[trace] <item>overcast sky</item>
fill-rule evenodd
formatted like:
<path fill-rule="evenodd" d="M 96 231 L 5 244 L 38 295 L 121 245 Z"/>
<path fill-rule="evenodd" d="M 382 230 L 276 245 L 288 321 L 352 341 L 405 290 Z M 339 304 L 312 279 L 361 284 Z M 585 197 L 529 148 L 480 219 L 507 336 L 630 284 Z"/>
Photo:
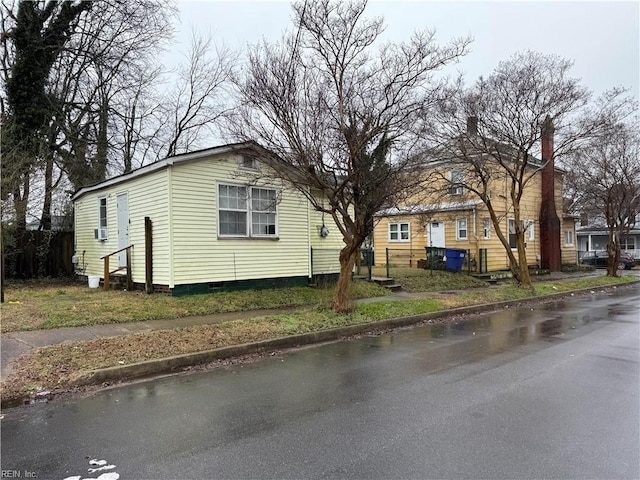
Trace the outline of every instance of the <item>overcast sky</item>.
<path fill-rule="evenodd" d="M 613 2 L 499 1 L 380 1 L 372 0 L 367 8 L 368 16 L 383 16 L 386 24 L 385 40 L 406 40 L 415 29 L 435 29 L 438 42 L 444 43 L 453 38 L 470 35 L 474 38 L 470 53 L 448 71 L 452 74 L 462 71 L 468 84 L 482 75 L 487 76 L 500 61 L 507 59 L 515 52 L 528 49 L 546 53 L 554 53 L 574 61 L 573 75 L 582 79 L 585 85 L 597 94 L 615 86 L 627 86 L 635 97 L 639 97 L 640 77 L 640 1 Z M 198 1 L 179 1 L 180 19 L 177 35 L 177 42 L 172 53 L 186 48 L 192 27 L 203 33 L 210 32 L 217 44 L 237 48 L 258 42 L 262 38 L 278 40 L 284 31 L 292 28 L 290 2 L 281 0 L 249 1 L 228 1 L 202 0 Z"/>

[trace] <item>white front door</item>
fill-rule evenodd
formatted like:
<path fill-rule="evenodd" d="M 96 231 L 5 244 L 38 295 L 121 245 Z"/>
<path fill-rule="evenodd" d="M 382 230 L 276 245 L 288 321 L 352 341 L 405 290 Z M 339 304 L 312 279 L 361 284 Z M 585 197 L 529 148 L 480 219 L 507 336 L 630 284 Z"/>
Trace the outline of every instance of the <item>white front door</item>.
<path fill-rule="evenodd" d="M 445 227 L 444 222 L 432 221 L 427 226 L 427 246 L 430 247 L 445 248 Z"/>
<path fill-rule="evenodd" d="M 117 216 L 118 238 L 118 250 L 129 246 L 129 226 L 128 203 L 127 193 L 117 194 L 116 201 L 117 199 Z M 118 267 L 126 267 L 126 251 L 119 252 L 118 261 Z"/>

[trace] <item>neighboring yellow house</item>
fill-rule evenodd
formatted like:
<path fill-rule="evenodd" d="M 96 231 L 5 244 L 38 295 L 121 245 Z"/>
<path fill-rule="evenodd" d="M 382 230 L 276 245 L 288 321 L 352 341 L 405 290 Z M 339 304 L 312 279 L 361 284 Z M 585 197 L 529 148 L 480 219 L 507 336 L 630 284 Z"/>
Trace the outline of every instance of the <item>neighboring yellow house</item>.
<path fill-rule="evenodd" d="M 378 213 L 374 230 L 375 264 L 384 265 L 388 256 L 391 265 L 417 266 L 417 260 L 426 258 L 425 247 L 453 248 L 466 250 L 471 257 L 471 269 L 478 271 L 495 271 L 509 269 L 509 259 L 504 247 L 496 233 L 487 208 L 477 196 L 462 187 L 450 188 L 445 198 L 422 198 L 403 206 L 385 210 Z M 520 216 L 525 232 L 527 264 L 533 267 L 540 266 L 541 250 L 541 230 L 539 221 L 542 199 L 542 173 L 537 171 L 528 183 L 520 204 Z M 503 178 L 490 181 L 489 189 L 492 204 L 500 223 L 502 231 L 516 253 L 515 224 L 509 190 L 509 181 Z M 575 223 L 572 217 L 562 217 L 562 171 L 554 169 L 554 194 L 556 210 L 561 218 L 562 237 L 560 243 L 562 262 L 576 264 L 577 260 L 575 245 Z M 432 168 L 438 169 L 438 174 L 429 176 L 432 183 L 434 178 L 451 179 L 458 175 L 463 183 L 463 176 L 456 167 L 449 167 L 442 163 Z M 481 250 L 485 261 L 480 266 Z"/>
<path fill-rule="evenodd" d="M 342 237 L 330 217 L 326 221 L 300 192 L 276 180 L 256 180 L 265 166 L 255 159 L 255 144 L 245 143 L 216 147 L 171 157 L 78 191 L 74 195 L 76 269 L 81 275 L 105 277 L 102 257 L 130 246 L 132 278 L 136 288 L 144 287 L 147 274 L 152 274 L 153 290 L 182 294 L 226 289 L 289 285 L 305 285 L 317 275 L 333 275 L 339 272 L 338 252 L 343 246 Z M 110 257 L 110 272 L 126 265 L 126 250 Z M 152 240 L 149 253 L 145 247 L 145 218 L 150 221 Z M 242 155 L 251 150 L 253 155 Z M 148 260 L 151 268 L 145 268 Z"/>

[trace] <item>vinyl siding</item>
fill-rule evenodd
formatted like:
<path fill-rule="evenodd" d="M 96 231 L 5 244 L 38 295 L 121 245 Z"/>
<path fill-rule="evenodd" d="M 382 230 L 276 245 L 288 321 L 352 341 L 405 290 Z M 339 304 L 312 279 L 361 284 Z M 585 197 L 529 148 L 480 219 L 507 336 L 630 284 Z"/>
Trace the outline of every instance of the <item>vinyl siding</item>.
<path fill-rule="evenodd" d="M 313 274 L 337 273 L 340 269 L 340 264 L 339 257 L 340 251 L 345 245 L 340 231 L 330 215 L 319 212 L 314 209 L 310 202 L 308 202 L 309 232 L 309 246 L 313 248 L 312 271 Z M 328 228 L 329 232 L 325 238 L 319 234 L 323 224 Z"/>
<path fill-rule="evenodd" d="M 145 283 L 144 217 L 149 216 L 153 223 L 153 278 L 155 284 L 169 284 L 170 280 L 169 274 L 170 254 L 168 238 L 169 230 L 167 169 L 136 178 L 124 183 L 88 193 L 74 202 L 75 220 L 75 245 L 80 264 L 84 261 L 86 265 L 85 274 L 104 276 L 104 269 L 101 257 L 118 250 L 118 231 L 116 205 L 116 196 L 126 192 L 128 196 L 129 230 L 129 242 L 132 246 L 132 280 L 137 283 Z M 98 198 L 107 196 L 107 209 L 108 241 L 94 240 L 94 229 L 98 227 Z M 118 256 L 114 254 L 110 259 L 110 267 L 112 271 L 117 268 Z"/>
<path fill-rule="evenodd" d="M 414 250 L 424 248 L 427 240 L 425 221 L 445 221 L 445 244 L 447 248 L 469 249 L 472 255 L 478 258 L 479 248 L 487 249 L 487 266 L 489 270 L 501 270 L 509 268 L 508 254 L 491 224 L 490 239 L 483 239 L 483 219 L 490 217 L 485 205 L 478 205 L 476 209 L 475 218 L 472 210 L 462 211 L 448 211 L 431 213 L 427 216 L 403 215 L 387 217 L 378 217 L 374 230 L 374 244 L 377 252 L 376 261 L 377 265 L 385 264 L 385 249 L 395 250 L 406 249 Z M 540 229 L 539 218 L 541 203 L 541 175 L 537 174 L 528 183 L 520 202 L 520 217 L 527 225 L 531 219 L 534 223 L 534 239 L 529 239 L 528 231 L 525 234 L 527 264 L 534 266 L 539 263 L 540 249 Z M 503 181 L 496 181 L 488 188 L 492 193 L 492 203 L 499 219 L 502 232 L 508 240 L 508 219 L 514 217 L 512 205 Z M 410 222 L 410 242 L 390 242 L 388 236 L 388 224 L 402 222 Z M 468 221 L 468 240 L 456 240 L 456 217 L 466 217 Z M 562 216 L 562 178 L 559 173 L 556 179 L 555 197 L 557 214 Z M 561 237 L 561 245 L 563 261 L 575 257 L 575 247 L 564 246 L 564 241 Z M 457 200 L 466 200 L 475 198 L 470 193 Z M 424 198 L 416 199 L 417 203 L 430 203 Z M 444 202 L 453 201 L 450 197 L 439 199 Z"/>
<path fill-rule="evenodd" d="M 562 219 L 561 230 L 561 245 L 562 251 L 561 260 L 562 264 L 576 264 L 578 261 L 578 256 L 577 239 L 575 229 L 575 219 L 568 217 Z M 573 245 L 569 245 L 565 244 L 565 231 L 573 231 Z"/>
<path fill-rule="evenodd" d="M 250 183 L 253 179 L 243 176 L 243 171 L 238 169 L 238 159 L 231 155 L 226 157 L 174 165 L 172 175 L 172 192 L 174 280 L 175 285 L 199 283 L 299 276 L 310 276 L 309 252 L 310 242 L 309 208 L 307 199 L 301 194 L 291 189 L 284 190 L 275 181 L 263 184 L 282 192 L 277 208 L 277 239 L 244 238 L 240 239 L 219 238 L 217 227 L 217 183 L 242 184 Z M 334 237 L 337 230 L 329 225 L 331 231 Z"/>

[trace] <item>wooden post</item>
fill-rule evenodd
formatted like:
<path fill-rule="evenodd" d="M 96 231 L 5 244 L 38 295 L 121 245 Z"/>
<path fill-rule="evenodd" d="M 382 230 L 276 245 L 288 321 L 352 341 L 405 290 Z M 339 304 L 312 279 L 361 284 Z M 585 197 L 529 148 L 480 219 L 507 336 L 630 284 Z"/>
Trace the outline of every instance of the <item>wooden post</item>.
<path fill-rule="evenodd" d="M 109 275 L 110 277 L 109 268 L 109 256 L 105 256 L 107 257 L 104 257 L 104 291 L 108 291 L 110 287 L 109 282 Z"/>
<path fill-rule="evenodd" d="M 126 276 L 127 288 L 128 292 L 133 290 L 132 271 L 132 267 L 131 262 L 132 264 L 131 251 L 131 247 L 129 246 L 126 250 Z"/>
<path fill-rule="evenodd" d="M 153 294 L 153 265 L 152 242 L 152 222 L 150 217 L 145 217 L 145 290 L 147 294 Z"/>

